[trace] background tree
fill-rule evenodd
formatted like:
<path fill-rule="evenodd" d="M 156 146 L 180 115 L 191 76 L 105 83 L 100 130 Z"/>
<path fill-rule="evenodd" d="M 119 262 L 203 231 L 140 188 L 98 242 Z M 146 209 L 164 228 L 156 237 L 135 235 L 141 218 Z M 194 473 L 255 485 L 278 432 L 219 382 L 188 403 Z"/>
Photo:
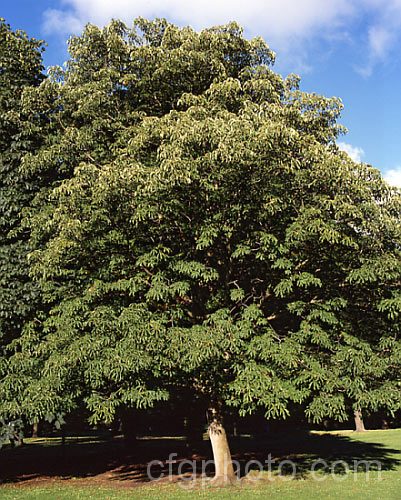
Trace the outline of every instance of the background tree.
<path fill-rule="evenodd" d="M 37 290 L 29 276 L 26 256 L 29 249 L 27 232 L 21 229 L 20 223 L 23 209 L 28 207 L 35 193 L 36 183 L 23 178 L 19 169 L 22 156 L 38 147 L 38 139 L 36 131 L 26 125 L 26 116 L 23 110 L 23 92 L 27 89 L 37 87 L 44 78 L 41 54 L 43 50 L 43 42 L 29 37 L 22 31 L 13 31 L 4 19 L 0 19 L 0 270 L 0 337 L 1 349 L 13 338 L 18 335 L 24 322 L 32 316 L 37 297 Z"/>
<path fill-rule="evenodd" d="M 29 276 L 27 255 L 31 248 L 29 241 L 29 231 L 21 225 L 23 211 L 28 208 L 38 189 L 39 184 L 38 179 L 24 177 L 20 170 L 21 159 L 28 152 L 36 150 L 41 143 L 42 131 L 38 123 L 30 120 L 30 109 L 24 109 L 24 94 L 32 88 L 37 88 L 44 79 L 42 61 L 43 42 L 30 37 L 21 30 L 13 31 L 4 19 L 0 19 L 0 366 L 6 365 L 9 343 L 20 335 L 24 324 L 34 318 L 39 304 L 39 288 Z M 5 427 L 7 436 L 7 429 L 13 428 L 11 424 Z"/>

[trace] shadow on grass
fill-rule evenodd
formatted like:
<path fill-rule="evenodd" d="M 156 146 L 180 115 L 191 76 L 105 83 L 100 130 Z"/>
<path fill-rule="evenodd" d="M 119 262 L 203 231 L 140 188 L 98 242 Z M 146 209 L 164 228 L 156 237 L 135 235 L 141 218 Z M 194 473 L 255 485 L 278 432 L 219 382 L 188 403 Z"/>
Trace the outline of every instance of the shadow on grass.
<path fill-rule="evenodd" d="M 251 452 L 234 452 L 233 457 L 239 461 L 241 476 L 254 469 L 261 470 L 260 463 L 265 464 L 264 470 L 270 470 L 274 473 L 285 475 L 290 474 L 299 479 L 306 478 L 310 472 L 320 472 L 330 474 L 342 475 L 349 471 L 382 471 L 395 470 L 401 466 L 401 449 L 390 448 L 382 444 L 368 442 L 368 434 L 364 435 L 366 441 L 350 439 L 349 436 L 332 434 L 314 434 L 301 432 L 276 435 L 270 439 L 266 437 L 262 440 L 254 441 Z M 254 467 L 248 465 L 250 460 L 256 460 Z M 271 458 L 269 463 L 269 454 Z"/>
<path fill-rule="evenodd" d="M 32 481 L 51 479 L 91 478 L 99 482 L 112 481 L 139 484 L 150 481 L 147 471 L 151 471 L 153 478 L 164 476 L 167 480 L 170 473 L 173 480 L 193 472 L 199 475 L 205 472 L 209 475 L 213 475 L 213 467 L 210 462 L 205 470 L 204 461 L 212 459 L 209 441 L 203 441 L 196 446 L 196 451 L 190 449 L 184 440 L 177 438 L 162 438 L 140 439 L 128 445 L 122 438 L 110 439 L 89 437 L 87 438 L 69 438 L 64 446 L 56 441 L 38 440 L 16 449 L 4 449 L 0 451 L 0 478 L 3 483 Z M 370 462 L 370 469 L 393 470 L 400 466 L 401 450 L 390 448 L 380 444 L 351 439 L 347 436 L 326 434 L 320 435 L 299 431 L 290 433 L 277 433 L 273 436 L 268 435 L 256 438 L 231 438 L 231 446 L 233 458 L 240 466 L 241 476 L 253 469 L 260 469 L 259 463 L 264 464 L 271 456 L 272 462 L 271 470 L 284 474 L 293 472 L 293 468 L 287 461 L 284 465 L 283 460 L 289 460 L 295 464 L 296 477 L 302 478 L 308 475 L 317 459 L 323 460 L 316 469 L 343 475 L 345 469 L 354 470 L 355 466 L 365 467 L 366 462 Z M 153 466 L 148 469 L 148 464 L 153 461 Z"/>

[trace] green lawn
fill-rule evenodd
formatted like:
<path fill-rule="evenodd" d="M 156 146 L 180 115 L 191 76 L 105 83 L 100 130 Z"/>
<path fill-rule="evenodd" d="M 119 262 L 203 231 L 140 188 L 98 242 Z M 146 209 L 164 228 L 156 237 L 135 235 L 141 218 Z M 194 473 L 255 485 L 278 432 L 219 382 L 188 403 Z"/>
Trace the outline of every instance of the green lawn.
<path fill-rule="evenodd" d="M 277 470 L 270 475 L 266 472 L 252 474 L 253 482 L 242 481 L 239 486 L 222 489 L 197 486 L 185 489 L 181 484 L 150 483 L 138 486 L 122 481 L 111 481 L 109 485 L 93 485 L 83 477 L 77 478 L 47 480 L 46 485 L 31 485 L 7 484 L 0 488 L 0 499 L 61 499 L 185 499 L 189 498 L 220 499 L 240 498 L 244 499 L 263 498 L 294 499 L 298 500 L 307 499 L 361 499 L 388 500 L 401 498 L 401 429 L 397 430 L 371 431 L 363 434 L 347 433 L 328 433 L 301 436 L 297 442 L 289 435 L 287 440 L 282 436 L 275 441 L 271 438 L 273 450 L 281 447 L 284 452 L 279 459 L 290 458 L 296 463 L 299 473 L 295 479 L 277 476 Z M 351 466 L 354 459 L 379 460 L 383 462 L 382 472 L 372 471 L 368 478 L 364 471 L 345 474 L 318 473 L 315 480 L 308 471 L 313 460 L 321 456 L 331 467 L 338 460 L 343 460 Z M 291 441 L 295 451 L 291 453 Z"/>

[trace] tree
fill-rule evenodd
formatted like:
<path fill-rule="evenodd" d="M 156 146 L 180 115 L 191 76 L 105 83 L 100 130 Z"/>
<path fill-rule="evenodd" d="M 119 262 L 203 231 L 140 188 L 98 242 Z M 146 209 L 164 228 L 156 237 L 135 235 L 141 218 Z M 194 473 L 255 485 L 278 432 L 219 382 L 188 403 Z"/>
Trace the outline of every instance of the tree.
<path fill-rule="evenodd" d="M 38 293 L 27 271 L 26 256 L 29 250 L 28 235 L 20 226 L 23 209 L 28 207 L 35 193 L 35 181 L 24 179 L 19 170 L 20 162 L 23 155 L 37 147 L 38 140 L 35 131 L 25 126 L 26 117 L 23 111 L 23 94 L 25 90 L 37 87 L 44 78 L 41 53 L 43 49 L 43 42 L 29 37 L 23 31 L 12 31 L 9 25 L 0 17 L 0 267 L 1 271 L 0 282 L 0 342 L 2 347 L 19 334 L 24 321 L 32 316 Z"/>
<path fill-rule="evenodd" d="M 105 69 L 97 65 L 99 52 L 87 41 L 93 32 L 103 40 L 115 28 L 89 28 L 71 46 L 81 48 L 74 58 L 60 87 L 62 114 L 87 84 L 86 100 L 96 100 L 96 114 L 89 105 L 86 118 L 72 123 L 78 140 L 85 122 L 91 140 L 82 148 L 76 140 L 78 156 L 70 155 L 68 175 L 50 189 L 48 208 L 37 210 L 31 218 L 32 240 L 37 246 L 31 257 L 33 273 L 51 309 L 42 324 L 21 337 L 16 346 L 18 351 L 9 364 L 10 373 L 21 373 L 34 357 L 41 364 L 36 377 L 19 395 L 14 411 L 40 413 L 70 408 L 83 398 L 96 420 L 111 420 L 117 409 L 125 405 L 143 408 L 167 397 L 170 389 L 185 386 L 208 400 L 210 436 L 215 459 L 217 484 L 235 480 L 222 416 L 228 406 L 244 415 L 263 408 L 268 418 L 286 417 L 291 402 L 302 403 L 310 419 L 343 418 L 350 399 L 362 408 L 384 406 L 396 410 L 400 394 L 397 375 L 383 383 L 383 376 L 401 364 L 398 331 L 400 264 L 400 194 L 385 183 L 376 169 L 354 162 L 334 144 L 342 129 L 337 124 L 341 101 L 301 92 L 295 76 L 284 79 L 270 69 L 274 56 L 263 40 L 246 41 L 236 24 L 197 33 L 161 22 L 141 24 L 146 28 L 146 44 L 121 28 L 105 61 L 116 60 L 124 70 L 120 84 L 101 96 L 121 112 L 108 139 L 98 138 L 97 111 L 103 116 L 93 89 Z M 46 148 L 28 162 L 39 169 L 49 154 Z M 382 370 L 377 376 L 364 364 L 363 359 L 376 359 Z M 129 59 L 113 58 L 121 44 L 129 47 Z M 61 136 L 51 147 L 60 152 Z M 2 385 L 12 386 L 5 375 Z"/>
<path fill-rule="evenodd" d="M 19 170 L 22 157 L 30 151 L 34 151 L 40 146 L 41 134 L 40 127 L 36 127 L 34 123 L 27 127 L 29 111 L 24 110 L 24 94 L 32 88 L 37 88 L 44 79 L 42 61 L 43 42 L 29 37 L 25 32 L 18 30 L 14 32 L 4 19 L 0 19 L 0 365 L 4 366 L 7 362 L 9 343 L 20 335 L 24 324 L 34 318 L 39 301 L 39 288 L 29 276 L 27 255 L 31 249 L 28 231 L 21 224 L 23 211 L 28 208 L 38 189 L 37 179 L 24 177 Z M 3 434 L 7 437 L 20 431 L 19 421 L 6 424 L 1 420 Z"/>
<path fill-rule="evenodd" d="M 24 93 L 24 110 L 30 117 L 25 129 L 39 128 L 44 138 L 40 148 L 23 157 L 19 173 L 26 179 L 36 179 L 39 187 L 24 223 L 32 229 L 30 243 L 33 248 L 42 248 L 52 237 L 51 217 L 57 205 L 52 198 L 52 190 L 64 179 L 70 178 L 81 162 L 88 161 L 104 165 L 113 160 L 120 149 L 120 138 L 127 127 L 140 122 L 147 116 L 161 116 L 176 107 L 184 92 L 202 93 L 215 81 L 236 75 L 251 61 L 261 61 L 272 56 L 270 51 L 266 51 L 260 41 L 249 42 L 243 39 L 236 25 L 208 30 L 199 35 L 189 29 L 180 30 L 163 20 L 151 22 L 138 18 L 131 30 L 116 20 L 102 30 L 89 24 L 82 35 L 70 41 L 71 58 L 65 69 L 53 68 L 48 79 L 37 88 Z M 2 387 L 3 412 L 8 415 L 24 413 L 32 420 L 70 410 L 74 400 L 82 396 L 77 382 L 73 387 L 67 386 L 63 395 L 54 393 L 55 381 L 46 388 L 35 376 L 41 372 L 46 355 L 35 355 L 31 345 L 40 345 L 41 337 L 46 335 L 50 313 L 64 293 L 61 289 L 47 290 L 44 285 L 41 296 L 41 307 L 35 311 L 35 320 L 24 325 L 24 335 L 7 347 L 18 351 L 19 355 L 10 360 L 3 360 L 1 371 L 5 381 Z M 148 405 L 156 398 L 165 397 L 165 391 L 143 391 L 140 385 L 137 389 L 138 405 Z M 77 277 L 71 273 L 71 286 L 77 285 Z M 132 358 L 130 368 L 143 365 Z M 83 316 L 71 310 L 74 320 Z M 108 413 L 114 415 L 114 405 Z M 146 381 L 152 378 L 146 373 Z M 116 373 L 118 382 L 121 376 Z"/>
<path fill-rule="evenodd" d="M 363 432 L 366 430 L 364 424 L 362 412 L 358 409 L 355 409 L 354 411 L 355 431 L 358 432 Z"/>

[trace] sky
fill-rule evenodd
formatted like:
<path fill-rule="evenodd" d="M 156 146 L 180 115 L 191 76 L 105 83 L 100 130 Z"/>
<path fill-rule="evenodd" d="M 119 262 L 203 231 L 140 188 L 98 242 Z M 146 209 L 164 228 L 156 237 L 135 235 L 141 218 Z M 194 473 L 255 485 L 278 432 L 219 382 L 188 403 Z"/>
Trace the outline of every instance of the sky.
<path fill-rule="evenodd" d="M 67 58 L 66 50 L 68 37 L 72 34 L 79 34 L 85 24 L 89 22 L 104 26 L 111 18 L 119 18 L 130 24 L 135 17 L 140 16 L 148 18 L 163 17 L 180 26 L 189 25 L 198 29 L 235 20 L 243 26 L 247 37 L 262 36 L 276 53 L 275 70 L 282 74 L 296 73 L 301 76 L 301 90 L 341 98 L 345 107 L 339 122 L 347 127 L 349 133 L 339 139 L 339 146 L 356 160 L 368 163 L 380 169 L 390 184 L 401 186 L 401 95 L 401 0 L 178 0 L 0 0 L 0 15 L 15 29 L 22 29 L 35 38 L 45 39 L 48 45 L 44 58 L 45 65 L 62 64 Z"/>

